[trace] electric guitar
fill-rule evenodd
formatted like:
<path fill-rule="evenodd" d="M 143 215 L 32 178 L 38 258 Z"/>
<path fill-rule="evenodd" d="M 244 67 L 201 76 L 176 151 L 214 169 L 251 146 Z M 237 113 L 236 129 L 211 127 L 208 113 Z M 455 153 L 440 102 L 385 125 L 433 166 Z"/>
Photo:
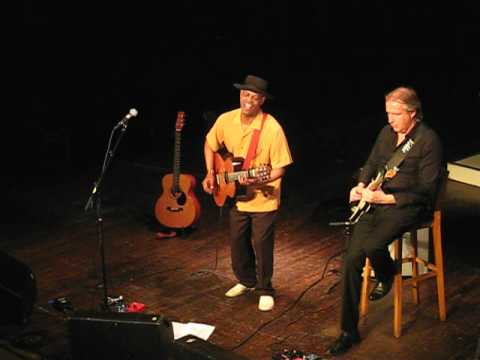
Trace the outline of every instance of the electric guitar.
<path fill-rule="evenodd" d="M 215 181 L 213 194 L 214 200 L 218 207 L 222 207 L 227 199 L 227 197 L 238 200 L 248 200 L 247 190 L 246 192 L 247 187 L 238 183 L 238 181 L 241 177 L 254 178 L 264 181 L 270 178 L 271 166 L 269 165 L 262 165 L 258 167 L 247 169 L 242 169 L 244 159 L 239 157 L 233 157 L 233 155 L 227 152 L 216 152 L 214 158 L 214 171 Z"/>
<path fill-rule="evenodd" d="M 388 180 L 394 177 L 399 169 L 395 167 L 388 170 L 386 166 L 378 171 L 376 175 L 367 186 L 367 189 L 374 191 L 380 188 L 383 183 Z M 358 222 L 361 217 L 371 209 L 371 204 L 363 199 L 355 203 L 351 208 L 352 213 L 349 219 L 350 224 L 354 224 Z"/>
<path fill-rule="evenodd" d="M 155 207 L 155 215 L 158 221 L 165 226 L 171 228 L 187 228 L 196 222 L 200 215 L 200 204 L 193 191 L 196 185 L 196 181 L 194 176 L 187 174 L 181 174 L 180 169 L 180 156 L 181 134 L 185 120 L 185 113 L 182 111 L 178 111 L 175 127 L 175 144 L 174 149 L 173 172 L 164 176 L 162 180 L 162 186 L 163 192 L 156 202 Z"/>

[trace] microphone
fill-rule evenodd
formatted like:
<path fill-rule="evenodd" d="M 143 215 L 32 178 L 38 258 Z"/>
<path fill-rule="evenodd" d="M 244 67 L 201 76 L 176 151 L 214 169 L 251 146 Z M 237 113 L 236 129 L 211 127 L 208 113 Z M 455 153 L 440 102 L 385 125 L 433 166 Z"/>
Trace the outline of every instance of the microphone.
<path fill-rule="evenodd" d="M 128 114 L 123 117 L 115 127 L 116 128 L 120 127 L 121 126 L 126 127 L 130 118 L 135 117 L 138 115 L 138 111 L 134 108 L 130 109 Z"/>
<path fill-rule="evenodd" d="M 342 221 L 340 222 L 330 222 L 329 225 L 332 226 L 349 226 L 354 224 L 349 221 Z"/>

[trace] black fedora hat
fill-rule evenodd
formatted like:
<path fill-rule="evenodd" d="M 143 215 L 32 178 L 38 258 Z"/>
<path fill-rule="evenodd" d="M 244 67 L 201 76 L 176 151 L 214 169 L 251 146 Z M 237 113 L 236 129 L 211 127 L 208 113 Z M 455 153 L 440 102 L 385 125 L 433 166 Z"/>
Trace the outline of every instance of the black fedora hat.
<path fill-rule="evenodd" d="M 273 99 L 274 97 L 270 94 L 269 94 L 267 90 L 268 88 L 268 82 L 265 80 L 259 77 L 252 75 L 248 75 L 245 79 L 243 84 L 235 83 L 232 85 L 236 88 L 242 90 L 249 90 L 263 95 L 267 98 L 269 99 Z"/>

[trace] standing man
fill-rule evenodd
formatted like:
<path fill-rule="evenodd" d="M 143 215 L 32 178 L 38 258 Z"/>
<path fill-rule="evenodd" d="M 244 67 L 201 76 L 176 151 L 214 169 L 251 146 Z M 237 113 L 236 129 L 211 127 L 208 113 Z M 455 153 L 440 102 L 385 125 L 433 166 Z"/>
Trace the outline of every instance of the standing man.
<path fill-rule="evenodd" d="M 383 128 L 378 136 L 368 159 L 361 171 L 358 184 L 350 190 L 350 202 L 363 200 L 372 205 L 372 209 L 361 217 L 355 226 L 345 254 L 343 268 L 343 285 L 341 321 L 341 335 L 330 347 L 328 351 L 331 355 L 339 355 L 345 352 L 354 344 L 360 341 L 358 329 L 360 292 L 362 280 L 361 274 L 367 257 L 369 258 L 378 280 L 369 297 L 373 301 L 381 299 L 390 291 L 395 273 L 394 263 L 388 251 L 388 246 L 394 239 L 399 237 L 433 209 L 443 165 L 441 142 L 435 132 L 421 121 L 422 117 L 421 103 L 414 89 L 407 87 L 398 87 L 385 96 L 385 106 L 389 124 Z M 403 150 L 410 147 L 395 176 L 374 191 L 368 188 L 369 181 L 389 160 L 397 149 Z"/>
<path fill-rule="evenodd" d="M 262 111 L 262 106 L 267 98 L 273 98 L 268 92 L 268 82 L 260 77 L 248 75 L 243 84 L 233 84 L 240 92 L 240 108 L 221 114 L 207 134 L 204 146 L 204 154 L 207 173 L 202 183 L 204 190 L 211 195 L 216 187 L 215 181 L 214 160 L 215 153 L 223 147 L 235 157 L 246 158 L 252 142 L 253 134 L 260 130 L 257 146 L 249 167 L 253 168 L 267 164 L 271 167 L 270 176 L 266 179 L 242 177 L 238 182 L 247 187 L 247 197 L 243 200 L 237 199 L 230 211 L 230 238 L 232 269 L 239 282 L 225 293 L 226 297 L 236 297 L 255 289 L 260 296 L 258 307 L 262 312 L 272 310 L 274 306 L 274 290 L 272 284 L 275 221 L 281 198 L 281 180 L 287 166 L 293 162 L 286 137 L 281 126 L 273 116 Z"/>

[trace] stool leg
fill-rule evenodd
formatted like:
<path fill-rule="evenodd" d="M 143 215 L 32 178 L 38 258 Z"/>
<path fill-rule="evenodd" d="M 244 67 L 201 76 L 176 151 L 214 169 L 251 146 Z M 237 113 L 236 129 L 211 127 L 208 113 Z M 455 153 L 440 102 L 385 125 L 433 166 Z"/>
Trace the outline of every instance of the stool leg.
<path fill-rule="evenodd" d="M 363 278 L 361 291 L 360 304 L 360 317 L 364 317 L 367 313 L 368 309 L 368 294 L 369 286 L 371 271 L 371 266 L 370 261 L 367 257 L 365 263 L 365 265 L 363 271 L 362 278 Z"/>
<path fill-rule="evenodd" d="M 417 230 L 415 230 L 411 232 L 412 254 L 413 259 L 412 262 L 412 279 L 416 279 L 418 276 L 419 272 L 418 268 L 418 264 L 416 260 L 418 255 L 418 245 Z M 419 282 L 417 281 L 413 281 L 412 284 L 412 292 L 413 302 L 418 305 L 420 300 L 419 297 Z"/>
<path fill-rule="evenodd" d="M 394 260 L 397 267 L 396 272 L 394 279 L 394 311 L 393 328 L 394 336 L 398 339 L 401 335 L 402 309 L 402 268 L 401 270 L 402 262 L 402 239 L 398 239 L 394 241 Z M 398 269 L 399 263 L 400 265 L 400 269 Z"/>
<path fill-rule="evenodd" d="M 442 241 L 441 226 L 441 212 L 437 210 L 434 214 L 434 219 L 432 228 L 433 232 L 433 242 L 435 261 L 436 270 L 437 274 L 436 278 L 437 282 L 437 288 L 439 311 L 440 320 L 445 322 L 446 318 L 446 311 L 445 288 L 444 266 L 443 257 Z"/>

